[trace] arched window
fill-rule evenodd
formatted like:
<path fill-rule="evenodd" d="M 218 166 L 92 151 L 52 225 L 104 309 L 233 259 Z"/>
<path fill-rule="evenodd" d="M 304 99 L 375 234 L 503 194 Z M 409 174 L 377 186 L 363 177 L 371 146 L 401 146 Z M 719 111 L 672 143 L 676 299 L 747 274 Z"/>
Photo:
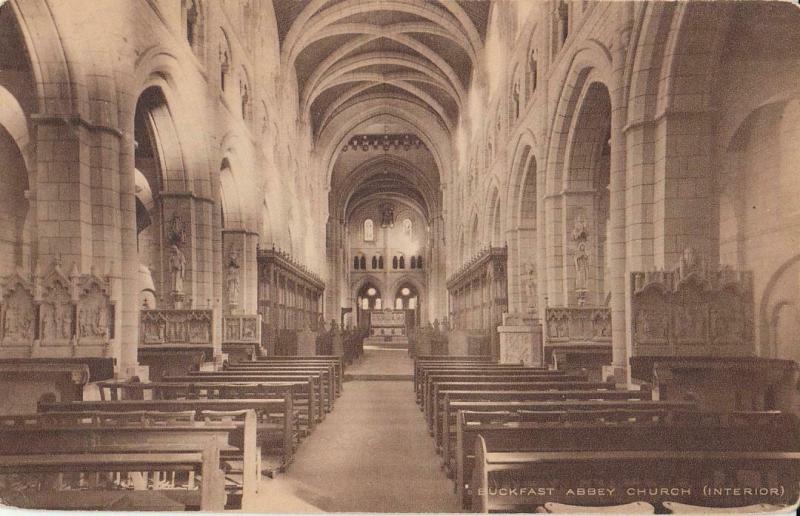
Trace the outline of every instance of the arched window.
<path fill-rule="evenodd" d="M 380 297 L 375 300 L 375 309 L 377 310 L 381 310 L 382 308 L 382 300 Z"/>
<path fill-rule="evenodd" d="M 395 299 L 395 309 L 399 310 L 403 309 L 403 302 L 402 298 L 399 297 Z"/>
<path fill-rule="evenodd" d="M 364 240 L 369 242 L 374 241 L 374 224 L 371 218 L 364 221 Z"/>
<path fill-rule="evenodd" d="M 372 269 L 377 269 L 378 267 L 378 260 L 377 256 L 373 256 L 372 259 Z"/>
<path fill-rule="evenodd" d="M 367 298 L 362 298 L 361 302 L 361 306 L 362 310 L 369 310 L 369 299 Z"/>
<path fill-rule="evenodd" d="M 360 259 L 360 268 L 364 270 L 366 270 L 366 260 L 365 256 L 361 256 Z"/>
<path fill-rule="evenodd" d="M 398 257 L 396 256 L 394 256 L 392 261 L 392 265 L 393 269 L 397 269 L 398 267 Z"/>
<path fill-rule="evenodd" d="M 353 268 L 355 269 L 359 269 L 359 258 L 358 256 L 354 256 L 353 263 Z"/>
<path fill-rule="evenodd" d="M 399 268 L 401 269 L 405 269 L 405 260 L 404 256 L 400 256 L 399 261 Z"/>
<path fill-rule="evenodd" d="M 416 258 L 415 256 L 412 256 L 410 260 L 410 268 L 412 269 L 416 269 L 417 265 Z"/>
<path fill-rule="evenodd" d="M 382 270 L 384 267 L 384 261 L 383 256 L 379 256 L 378 259 L 378 268 Z"/>
<path fill-rule="evenodd" d="M 227 36 L 223 30 L 220 30 L 219 54 L 220 70 L 220 87 L 222 91 L 226 91 L 231 66 L 232 58 L 229 42 Z"/>
<path fill-rule="evenodd" d="M 421 255 L 417 256 L 417 267 L 418 269 L 422 269 L 423 267 L 423 260 Z"/>

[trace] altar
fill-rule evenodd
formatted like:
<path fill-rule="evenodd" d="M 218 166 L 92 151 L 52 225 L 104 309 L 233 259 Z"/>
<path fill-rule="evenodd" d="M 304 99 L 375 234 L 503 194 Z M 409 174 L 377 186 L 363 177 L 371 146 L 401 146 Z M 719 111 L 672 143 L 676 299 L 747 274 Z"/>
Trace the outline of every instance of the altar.
<path fill-rule="evenodd" d="M 384 309 L 386 310 L 375 310 L 370 312 L 370 331 L 369 336 L 365 341 L 364 345 L 379 345 L 385 347 L 390 347 L 407 348 L 408 344 L 406 322 L 406 314 L 404 310 Z"/>

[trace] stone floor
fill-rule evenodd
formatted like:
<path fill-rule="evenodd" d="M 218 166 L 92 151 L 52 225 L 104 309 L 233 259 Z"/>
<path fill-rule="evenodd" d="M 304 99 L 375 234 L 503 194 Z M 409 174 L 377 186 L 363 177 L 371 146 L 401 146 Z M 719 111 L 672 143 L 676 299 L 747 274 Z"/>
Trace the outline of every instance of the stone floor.
<path fill-rule="evenodd" d="M 407 349 L 397 349 L 372 346 L 364 346 L 364 355 L 346 369 L 346 379 L 361 380 L 411 380 L 413 376 L 413 362 L 409 356 Z"/>
<path fill-rule="evenodd" d="M 458 508 L 452 482 L 446 478 L 421 413 L 414 400 L 413 387 L 411 381 L 352 381 L 346 383 L 333 411 L 301 445 L 294 462 L 285 473 L 272 480 L 265 480 L 257 505 L 252 511 L 269 512 L 457 512 Z M 393 371 L 401 366 L 389 364 L 391 355 L 367 353 L 359 367 L 364 371 Z M 402 364 L 410 362 L 405 354 L 394 352 Z"/>

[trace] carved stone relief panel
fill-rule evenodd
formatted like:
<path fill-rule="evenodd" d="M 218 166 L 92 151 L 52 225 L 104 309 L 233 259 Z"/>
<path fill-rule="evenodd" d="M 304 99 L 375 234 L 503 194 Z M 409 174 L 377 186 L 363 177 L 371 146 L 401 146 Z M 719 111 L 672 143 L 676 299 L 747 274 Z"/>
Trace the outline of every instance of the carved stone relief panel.
<path fill-rule="evenodd" d="M 27 282 L 15 275 L 10 278 L 6 284 L 2 300 L 2 324 L 0 328 L 0 345 L 7 346 L 18 346 L 31 347 L 35 336 L 35 309 L 32 286 Z"/>
<path fill-rule="evenodd" d="M 77 308 L 77 336 L 80 344 L 105 344 L 111 339 L 113 324 L 113 310 L 108 296 L 101 283 L 92 281 L 81 291 Z"/>
<path fill-rule="evenodd" d="M 162 345 L 183 346 L 191 345 L 200 346 L 212 346 L 212 330 L 213 318 L 211 310 L 145 310 L 140 312 L 140 331 L 142 344 L 146 346 Z"/>
<path fill-rule="evenodd" d="M 39 311 L 39 337 L 41 346 L 48 346 L 69 345 L 74 332 L 74 320 L 75 306 L 72 301 L 67 283 L 60 281 L 57 276 L 53 275 L 49 283 L 45 285 Z"/>

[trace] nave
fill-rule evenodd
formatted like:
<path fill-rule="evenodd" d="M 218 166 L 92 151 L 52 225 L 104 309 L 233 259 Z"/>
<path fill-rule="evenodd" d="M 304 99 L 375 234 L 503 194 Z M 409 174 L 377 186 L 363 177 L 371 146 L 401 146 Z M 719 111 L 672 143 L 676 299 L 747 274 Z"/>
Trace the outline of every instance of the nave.
<path fill-rule="evenodd" d="M 279 478 L 274 489 L 258 508 L 267 512 L 394 512 L 437 513 L 460 512 L 451 484 L 446 477 L 428 435 L 424 420 L 414 402 L 412 382 L 408 381 L 360 381 L 348 382 L 336 410 L 298 453 L 290 470 Z"/>
<path fill-rule="evenodd" d="M 800 5 L 796 2 L 514 0 L 0 0 L 0 498 L 4 504 L 40 508 L 240 511 L 286 504 L 305 510 L 449 508 L 480 511 L 627 509 L 656 511 L 786 509 L 797 501 L 800 403 L 800 174 Z M 579 476 L 603 495 L 579 496 L 556 490 L 514 498 L 508 490 L 517 479 L 536 486 Z M 402 481 L 422 483 L 420 501 L 397 495 Z M 621 497 L 630 470 L 652 483 Z M 673 490 L 685 484 L 712 486 L 703 496 Z"/>

